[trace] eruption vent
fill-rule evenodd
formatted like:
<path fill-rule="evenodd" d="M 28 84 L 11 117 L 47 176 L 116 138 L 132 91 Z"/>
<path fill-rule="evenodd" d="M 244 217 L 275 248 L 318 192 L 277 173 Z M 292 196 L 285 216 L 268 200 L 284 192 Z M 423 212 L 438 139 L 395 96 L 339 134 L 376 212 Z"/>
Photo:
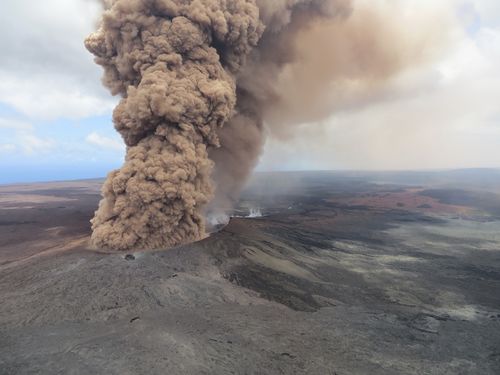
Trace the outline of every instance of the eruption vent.
<path fill-rule="evenodd" d="M 401 46 L 393 40 L 386 45 L 374 35 L 375 28 L 392 35 L 391 23 L 370 14 L 351 18 L 351 3 L 346 0 L 103 0 L 104 11 L 99 30 L 87 38 L 85 45 L 105 71 L 103 82 L 114 95 L 120 94 L 122 98 L 113 115 L 114 124 L 127 144 L 126 160 L 122 168 L 110 173 L 103 188 L 103 197 L 92 223 L 92 242 L 95 247 L 122 250 L 168 247 L 200 239 L 205 236 L 204 213 L 228 211 L 256 163 L 264 141 L 265 123 L 271 133 L 279 134 L 283 124 L 317 119 L 330 112 L 321 106 L 326 89 L 341 89 L 343 83 L 356 81 L 356 94 L 365 87 L 372 88 L 398 70 L 413 56 L 405 47 L 404 59 L 395 52 Z M 349 56 L 349 42 L 362 49 L 368 43 L 371 64 L 359 64 L 361 49 Z M 308 43 L 306 59 L 297 43 Z M 302 102 L 309 104 L 303 111 L 295 105 Z M 342 39 L 343 30 L 352 42 Z M 321 56 L 314 55 L 314 43 Z M 336 33 L 333 39 L 327 37 L 328 33 Z M 370 18 L 368 25 L 362 17 Z"/>
<path fill-rule="evenodd" d="M 114 112 L 114 124 L 128 146 L 125 164 L 121 169 L 110 173 L 103 189 L 103 199 L 93 221 L 93 245 L 102 248 L 122 249 L 167 247 L 201 238 L 206 233 L 201 211 L 214 195 L 211 177 L 213 163 L 208 156 L 208 148 L 220 146 L 217 130 L 227 122 L 233 113 L 236 102 L 236 88 L 235 75 L 252 47 L 256 45 L 263 31 L 257 6 L 251 1 L 115 0 L 108 3 L 100 29 L 86 40 L 86 46 L 96 57 L 96 62 L 105 68 L 104 82 L 114 94 L 121 94 L 123 98 Z"/>

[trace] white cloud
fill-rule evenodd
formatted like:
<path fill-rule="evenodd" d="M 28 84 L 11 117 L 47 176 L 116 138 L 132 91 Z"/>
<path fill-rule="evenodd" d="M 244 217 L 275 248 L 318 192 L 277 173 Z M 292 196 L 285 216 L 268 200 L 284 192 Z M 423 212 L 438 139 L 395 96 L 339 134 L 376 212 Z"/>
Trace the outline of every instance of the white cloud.
<path fill-rule="evenodd" d="M 29 80 L 11 73 L 0 71 L 0 101 L 11 106 L 21 113 L 33 119 L 51 120 L 62 117 L 72 119 L 84 118 L 104 114 L 111 111 L 116 104 L 114 99 L 95 95 L 90 92 L 84 92 L 85 88 L 81 87 L 77 77 L 59 77 L 53 74 L 46 76 L 32 75 Z"/>
<path fill-rule="evenodd" d="M 0 153 L 11 153 L 16 150 L 16 146 L 13 144 L 5 143 L 7 144 L 0 144 Z"/>
<path fill-rule="evenodd" d="M 106 150 L 118 151 L 123 152 L 125 149 L 125 144 L 121 140 L 104 136 L 101 135 L 95 132 L 93 132 L 86 137 L 86 141 L 91 144 L 97 146 Z"/>
<path fill-rule="evenodd" d="M 476 0 L 474 1 L 469 1 L 469 3 L 472 3 L 478 12 L 480 16 L 482 23 L 486 25 L 493 25 L 500 26 L 500 2 L 497 0 Z"/>
<path fill-rule="evenodd" d="M 33 130 L 33 126 L 29 123 L 22 121 L 16 120 L 14 119 L 0 118 L 0 129 L 8 129 L 20 131 L 31 131 Z"/>
<path fill-rule="evenodd" d="M 98 1 L 82 0 L 48 0 L 41 2 L 29 0 L 2 0 L 2 10 L 0 14 L 0 48 L 2 55 L 0 62 L 0 101 L 9 105 L 32 119 L 55 119 L 60 117 L 79 118 L 95 115 L 110 111 L 116 101 L 107 92 L 100 83 L 101 69 L 93 63 L 92 55 L 86 51 L 83 44 L 84 38 L 95 29 L 95 22 L 100 11 Z"/>
<path fill-rule="evenodd" d="M 49 152 L 56 147 L 56 142 L 49 138 L 42 138 L 35 135 L 32 133 L 24 132 L 20 134 L 19 133 L 18 138 L 21 146 L 25 154 L 32 155 L 44 153 L 48 153 Z"/>
<path fill-rule="evenodd" d="M 21 150 L 26 155 L 35 155 L 49 152 L 56 146 L 56 142 L 54 140 L 47 137 L 40 137 L 35 134 L 35 128 L 29 123 L 13 119 L 5 118 L 0 118 L 0 130 L 3 130 L 2 135 L 3 139 L 7 138 L 8 142 L 6 143 L 0 144 L 0 149 L 5 153 Z"/>

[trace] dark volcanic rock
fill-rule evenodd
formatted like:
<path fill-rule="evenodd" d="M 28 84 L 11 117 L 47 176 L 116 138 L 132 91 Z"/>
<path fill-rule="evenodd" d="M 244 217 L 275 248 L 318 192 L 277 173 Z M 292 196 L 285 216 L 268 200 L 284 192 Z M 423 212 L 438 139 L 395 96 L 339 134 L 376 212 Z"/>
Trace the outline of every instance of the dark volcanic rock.
<path fill-rule="evenodd" d="M 98 200 L 98 186 L 37 186 L 36 191 L 48 201 L 9 203 L 9 210 L 0 210 L 0 247 L 0 374 L 327 374 L 500 374 L 500 238 L 500 223 L 491 216 L 454 219 L 452 214 L 413 212 L 407 206 L 396 209 L 348 204 L 350 198 L 370 199 L 399 193 L 407 188 L 372 184 L 357 177 L 321 173 L 301 176 L 300 190 L 291 186 L 285 195 L 275 195 L 269 184 L 263 190 L 257 182 L 243 197 L 240 209 L 259 205 L 271 215 L 254 219 L 233 219 L 226 228 L 199 243 L 164 251 L 129 254 L 104 254 L 87 249 L 88 221 Z M 341 205 L 329 201 L 340 196 L 346 202 Z M 28 186 L 15 191 L 33 195 Z M 14 187 L 0 188 L 4 195 Z M 68 199 L 62 211 L 60 199 Z"/>

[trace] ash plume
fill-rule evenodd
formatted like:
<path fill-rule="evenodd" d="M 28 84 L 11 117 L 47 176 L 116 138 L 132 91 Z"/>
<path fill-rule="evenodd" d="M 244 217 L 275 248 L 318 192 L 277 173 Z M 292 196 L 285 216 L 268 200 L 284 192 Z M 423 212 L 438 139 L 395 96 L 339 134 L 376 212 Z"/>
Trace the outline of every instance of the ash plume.
<path fill-rule="evenodd" d="M 104 11 L 99 30 L 87 38 L 85 45 L 104 69 L 103 81 L 113 94 L 123 97 L 112 115 L 115 126 L 127 145 L 126 159 L 122 168 L 110 173 L 103 188 L 103 198 L 92 222 L 92 242 L 95 247 L 120 250 L 168 247 L 200 239 L 205 235 L 204 214 L 229 210 L 258 160 L 267 134 L 278 134 L 290 125 L 324 116 L 331 111 L 322 99 L 328 90 L 339 83 L 357 81 L 356 89 L 375 86 L 406 66 L 415 57 L 405 52 L 404 58 L 395 52 L 399 44 L 382 46 L 377 27 L 387 30 L 384 22 L 367 14 L 356 18 L 350 0 L 103 0 Z M 355 41 L 361 55 L 342 56 L 350 42 L 349 38 Z M 317 50 L 308 45 L 304 56 L 300 43 L 315 43 Z M 323 58 L 313 54 L 323 49 Z M 362 56 L 364 64 L 356 63 Z"/>
<path fill-rule="evenodd" d="M 263 31 L 257 6 L 252 1 L 190 1 L 116 0 L 107 2 L 100 29 L 86 40 L 86 46 L 96 57 L 96 62 L 105 68 L 104 83 L 114 94 L 120 94 L 123 98 L 115 110 L 113 117 L 115 126 L 125 141 L 127 148 L 125 164 L 121 169 L 110 173 L 103 188 L 103 198 L 92 222 L 93 228 L 92 242 L 95 247 L 123 250 L 134 248 L 152 248 L 165 247 L 199 239 L 204 235 L 205 231 L 201 208 L 210 201 L 213 194 L 211 175 L 213 163 L 208 157 L 208 148 L 220 146 L 217 129 L 223 126 L 232 115 L 236 101 L 236 89 L 235 74 L 244 62 L 245 57 L 257 43 Z"/>
<path fill-rule="evenodd" d="M 215 197 L 207 208 L 211 212 L 230 211 L 251 172 L 257 163 L 267 136 L 287 140 L 295 136 L 312 147 L 322 141 L 320 125 L 308 130 L 309 138 L 297 130 L 298 126 L 307 123 L 319 124 L 334 113 L 349 110 L 384 99 L 394 80 L 401 73 L 433 60 L 450 40 L 452 17 L 439 7 L 406 7 L 405 2 L 361 0 L 277 0 L 273 1 L 257 0 L 261 19 L 266 28 L 256 48 L 251 51 L 244 67 L 237 75 L 237 98 L 236 115 L 219 132 L 222 147 L 210 150 L 210 158 L 215 161 L 214 179 L 217 187 Z M 309 141 L 311 133 L 317 135 L 313 142 Z M 436 24 L 432 19 L 441 19 L 441 24 Z"/>

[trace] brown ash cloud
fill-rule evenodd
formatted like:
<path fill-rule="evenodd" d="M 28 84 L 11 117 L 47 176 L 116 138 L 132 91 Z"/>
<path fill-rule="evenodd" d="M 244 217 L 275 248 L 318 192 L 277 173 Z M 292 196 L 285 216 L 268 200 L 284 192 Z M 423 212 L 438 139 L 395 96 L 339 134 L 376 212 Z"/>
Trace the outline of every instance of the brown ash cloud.
<path fill-rule="evenodd" d="M 104 83 L 112 93 L 122 98 L 112 115 L 116 130 L 121 134 L 127 146 L 125 164 L 109 174 L 102 191 L 103 198 L 92 222 L 92 242 L 95 247 L 118 250 L 163 248 L 198 240 L 206 235 L 204 215 L 229 211 L 257 162 L 267 135 L 288 131 L 297 123 L 319 119 L 332 112 L 323 99 L 329 89 L 357 80 L 356 88 L 372 88 L 403 68 L 415 56 L 395 54 L 396 49 L 381 43 L 393 30 L 387 30 L 382 17 L 368 13 L 357 16 L 349 0 L 106 0 L 99 29 L 85 40 L 86 48 L 96 56 L 96 63 L 104 68 Z M 359 47 L 359 53 L 352 53 L 351 45 Z"/>

